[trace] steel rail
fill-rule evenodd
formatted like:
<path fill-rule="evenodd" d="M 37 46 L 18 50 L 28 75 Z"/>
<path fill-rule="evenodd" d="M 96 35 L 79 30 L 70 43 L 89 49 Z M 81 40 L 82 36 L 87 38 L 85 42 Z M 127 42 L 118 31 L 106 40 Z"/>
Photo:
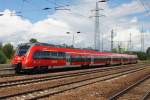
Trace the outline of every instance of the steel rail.
<path fill-rule="evenodd" d="M 65 78 L 73 77 L 77 76 L 82 75 L 90 74 L 103 72 L 116 69 L 119 70 L 125 68 L 123 67 L 112 67 L 110 68 L 99 68 L 99 70 L 96 69 L 91 71 L 91 70 L 80 72 L 65 74 L 48 76 L 38 78 L 34 78 L 22 80 L 17 81 L 7 82 L 0 83 L 0 88 L 8 87 L 9 86 L 22 85 L 23 83 L 23 85 L 32 83 L 44 81 L 48 81 L 56 79 Z M 130 70 L 135 68 L 133 67 L 129 68 L 131 69 L 127 69 Z M 146 65 L 141 65 L 141 67 L 145 66 Z"/>
<path fill-rule="evenodd" d="M 4 82 L 0 82 L 0 88 L 2 88 L 10 86 L 19 85 L 24 84 L 22 85 L 38 82 L 43 81 L 47 81 L 56 79 L 72 77 L 82 75 L 90 74 L 102 72 L 111 70 L 115 69 L 120 70 L 118 69 L 122 69 L 125 67 L 110 67 L 112 68 L 106 67 L 108 68 L 103 68 L 95 69 L 91 71 L 91 70 L 80 72 L 71 73 L 67 74 L 69 73 L 57 75 L 52 75 L 36 78 L 31 78 L 22 80 L 8 81 Z M 133 69 L 135 68 L 130 68 Z M 143 66 L 145 66 L 144 64 Z"/>
<path fill-rule="evenodd" d="M 113 95 L 108 99 L 111 100 L 117 100 L 117 98 L 118 98 L 129 91 L 130 90 L 143 82 L 150 78 L 150 75 L 147 76 L 133 84 L 119 92 Z"/>
<path fill-rule="evenodd" d="M 131 64 L 131 65 L 121 65 L 121 66 L 115 66 L 115 67 L 114 66 L 113 67 L 101 67 L 101 68 L 97 68 L 93 70 L 93 68 L 90 68 L 90 69 L 82 69 L 82 70 L 76 70 L 76 71 L 87 71 L 90 70 L 90 71 L 93 70 L 94 71 L 94 70 L 100 69 L 100 70 L 105 70 L 105 69 L 116 69 L 116 68 L 129 67 L 130 66 L 133 67 L 133 66 L 136 66 L 137 64 Z M 21 81 L 33 80 L 34 79 L 35 80 L 35 79 L 44 78 L 49 76 L 51 76 L 51 75 L 47 75 L 47 76 L 42 76 L 42 77 L 30 77 L 30 78 L 25 78 L 25 79 L 17 79 L 17 80 L 7 80 L 7 81 L 2 81 L 2 82 L 0 82 L 0 84 L 11 83 L 11 82 L 15 82 L 18 81 L 19 83 Z M 62 74 L 61 73 L 59 75 L 52 75 L 52 76 L 59 76 L 59 75 L 68 75 L 68 73 L 67 74 Z M 143 65 L 143 66 L 145 65 L 146 66 L 145 64 L 139 64 L 139 66 Z M 79 73 L 79 72 L 75 72 L 75 73 Z M 70 72 L 69 70 L 68 72 Z M 72 70 L 71 70 L 72 71 Z M 70 73 L 69 73 L 70 74 Z"/>
<path fill-rule="evenodd" d="M 4 69 L 0 69 L 0 77 L 5 77 L 14 76 L 18 76 L 18 74 L 16 74 L 14 68 L 2 68 Z"/>
<path fill-rule="evenodd" d="M 106 79 L 102 79 L 98 81 L 103 81 L 114 78 L 124 75 L 131 73 L 133 73 L 144 69 L 146 68 L 137 68 L 139 69 L 129 70 L 125 72 L 121 71 L 122 72 L 115 73 L 111 74 L 113 73 L 107 75 L 94 77 L 92 78 L 84 79 L 79 81 L 69 82 L 71 83 L 66 83 L 59 85 L 54 86 L 43 89 L 39 89 L 35 90 L 27 91 L 21 93 L 9 95 L 4 96 L 0 96 L 0 99 L 4 99 L 16 96 L 24 95 L 27 94 L 41 91 L 49 89 L 57 88 L 61 86 L 66 86 L 70 84 L 73 84 L 85 81 L 94 79 L 99 78 L 104 78 Z M 114 76 L 116 77 L 112 77 L 113 74 L 121 74 L 119 75 Z M 56 93 L 47 94 L 49 95 L 56 94 L 59 92 L 55 92 Z M 107 78 L 109 76 L 112 78 Z M 67 90 L 64 90 L 61 92 L 65 91 Z M 93 82 L 91 83 L 90 84 L 93 84 Z M 85 85 L 89 85 L 88 84 L 90 83 L 87 84 Z M 98 82 L 97 80 L 96 82 Z M 76 86 L 75 88 L 77 88 Z M 40 97 L 41 99 L 41 96 Z"/>
<path fill-rule="evenodd" d="M 35 100 L 47 97 L 53 95 L 57 94 L 70 90 L 81 87 L 85 86 L 99 82 L 100 82 L 112 79 L 118 77 L 128 74 L 133 73 L 144 69 L 142 68 L 143 69 L 138 69 L 131 71 L 131 70 L 126 72 L 122 72 L 116 73 L 112 75 L 111 73 L 111 75 L 107 75 L 102 77 L 89 78 L 89 79 L 82 80 L 75 82 L 65 84 L 61 85 L 60 85 L 56 87 L 49 88 L 49 89 L 58 88 L 58 89 L 55 90 L 57 91 L 53 90 L 48 90 L 51 92 L 43 95 L 41 95 L 37 96 L 28 98 L 28 100 Z M 98 79 L 98 80 L 91 82 L 91 80 L 96 80 L 94 79 Z M 80 83 L 83 82 L 83 84 L 79 85 L 78 84 Z M 42 93 L 39 91 L 38 91 L 38 92 Z M 71 85 L 70 87 L 68 86 Z M 62 87 L 64 88 L 59 88 Z M 37 94 L 39 93 L 34 93 Z"/>
<path fill-rule="evenodd" d="M 150 95 L 150 91 L 148 91 L 143 97 L 141 100 L 147 100 Z"/>

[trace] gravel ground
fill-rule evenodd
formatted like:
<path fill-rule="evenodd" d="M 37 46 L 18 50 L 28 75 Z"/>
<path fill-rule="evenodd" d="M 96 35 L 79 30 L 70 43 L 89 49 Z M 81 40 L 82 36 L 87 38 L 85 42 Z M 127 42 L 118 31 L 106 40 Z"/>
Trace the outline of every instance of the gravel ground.
<path fill-rule="evenodd" d="M 116 93 L 121 90 L 132 84 L 138 80 L 144 77 L 145 76 L 150 74 L 150 68 L 148 68 L 146 69 L 141 71 L 137 73 L 133 73 L 128 75 L 123 75 L 125 76 L 120 77 L 110 80 L 102 82 L 97 83 L 90 85 L 79 88 L 73 89 L 75 90 L 70 90 L 56 95 L 48 97 L 49 98 L 45 98 L 42 100 L 108 100 L 109 97 L 115 93 Z"/>
<path fill-rule="evenodd" d="M 24 85 L 19 85 L 10 87 L 2 88 L 0 90 L 0 96 L 2 96 L 10 94 L 22 93 L 22 92 L 34 90 L 41 89 L 46 89 L 44 88 L 55 86 L 60 84 L 67 83 L 79 80 L 86 79 L 92 77 L 90 78 L 97 76 L 102 76 L 107 74 L 109 73 L 114 73 L 126 70 L 124 69 L 120 69 L 118 70 L 113 70 L 107 71 L 107 72 L 106 74 L 106 70 L 105 72 L 96 73 L 85 75 L 73 77 L 58 79 L 53 80 L 49 81 L 40 82 Z"/>
<path fill-rule="evenodd" d="M 90 70 L 96 70 L 94 69 L 85 69 L 83 70 L 76 70 L 61 72 L 53 72 L 55 73 L 51 72 L 53 73 L 38 74 L 28 75 L 16 76 L 8 77 L 4 77 L 0 78 L 0 82 L 4 82 L 18 80 L 31 79 L 44 77 L 57 75 L 70 74 L 68 73 L 72 74 L 70 73 L 82 72 Z M 96 68 L 99 69 L 101 68 Z"/>
<path fill-rule="evenodd" d="M 92 68 L 94 69 L 88 69 L 80 70 L 76 70 L 61 72 L 47 73 L 43 74 L 29 75 L 13 76 L 11 77 L 0 77 L 0 83 L 3 82 L 13 81 L 17 80 L 30 79 L 44 77 L 56 75 L 60 75 L 68 73 L 67 74 L 71 73 L 69 74 L 73 73 L 80 72 L 82 72 L 90 70 L 94 70 L 97 68 Z M 131 64 L 133 65 L 129 65 L 115 66 L 116 67 L 126 67 L 127 68 L 135 66 L 135 64 Z M 140 63 L 136 65 L 141 65 L 141 63 Z M 101 69 L 99 68 L 98 68 L 96 69 Z"/>
<path fill-rule="evenodd" d="M 49 72 L 51 73 L 40 74 L 26 75 L 17 76 L 7 77 L 0 77 L 0 82 L 4 82 L 18 80 L 29 79 L 34 78 L 32 79 L 37 78 L 44 77 L 57 75 L 70 74 L 68 73 L 72 74 L 71 73 L 81 72 L 94 70 L 98 69 L 96 70 L 101 70 L 101 68 L 92 68 L 94 69 L 90 68 L 92 69 L 85 69 L 77 70 L 73 70 L 62 72 L 53 72 L 55 73 L 51 72 L 53 73 Z M 131 67 L 136 65 L 132 65 L 130 66 L 125 66 L 127 67 Z M 118 67 L 122 67 L 120 66 L 115 66 Z"/>
<path fill-rule="evenodd" d="M 33 90 L 44 89 L 48 87 L 50 87 L 65 83 L 69 83 L 70 82 L 79 80 L 86 79 L 90 77 L 101 76 L 101 75 L 105 75 L 109 73 L 124 71 L 126 69 L 128 69 L 130 68 L 125 68 L 125 69 L 113 70 L 108 71 L 106 72 L 107 71 L 104 72 L 96 73 L 85 75 L 81 77 L 81 76 L 76 77 L 72 77 L 64 79 L 60 79 L 42 82 L 39 82 L 26 85 L 19 85 L 5 88 L 1 88 L 0 91 L 0 96 L 4 96 L 10 94 L 22 93 L 25 92 Z"/>
<path fill-rule="evenodd" d="M 128 100 L 126 99 L 130 98 L 130 100 L 142 100 L 143 97 L 147 92 L 148 91 L 150 90 L 150 79 L 149 79 L 145 81 L 139 85 L 129 91 L 127 91 L 129 92 L 125 94 L 118 98 L 118 100 Z"/>

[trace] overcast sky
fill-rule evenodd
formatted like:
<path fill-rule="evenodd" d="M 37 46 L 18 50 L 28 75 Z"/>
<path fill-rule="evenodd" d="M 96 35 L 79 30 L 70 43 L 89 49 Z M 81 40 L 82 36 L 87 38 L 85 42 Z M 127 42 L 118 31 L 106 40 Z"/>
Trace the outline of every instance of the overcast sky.
<path fill-rule="evenodd" d="M 75 35 L 75 47 L 94 47 L 94 18 L 88 18 L 94 15 L 93 9 L 95 9 L 95 4 L 96 0 L 0 0 L 0 16 L 0 31 L 0 42 L 7 43 L 9 42 L 15 45 L 29 41 L 29 39 L 33 37 L 38 39 L 41 42 L 56 44 L 61 44 L 65 43 L 71 46 L 72 42 L 72 34 L 76 34 Z M 106 3 L 99 3 L 99 7 L 105 9 L 99 13 L 106 15 L 100 18 L 100 37 L 103 33 L 104 50 L 110 50 L 110 33 L 113 28 L 115 33 L 114 41 L 125 41 L 120 43 L 122 46 L 127 47 L 127 41 L 129 41 L 130 33 L 132 34 L 132 50 L 140 50 L 140 35 L 143 24 L 143 32 L 145 35 L 145 49 L 150 46 L 150 15 L 148 15 L 148 11 L 150 6 L 150 0 L 141 0 L 144 5 L 145 3 L 145 10 L 144 8 L 139 0 L 110 0 Z M 67 10 L 55 10 L 56 7 L 61 7 L 58 9 L 69 9 Z M 81 33 L 76 35 L 79 30 Z M 45 8 L 50 8 L 46 10 L 42 10 Z M 70 32 L 71 34 L 66 34 L 66 32 Z M 116 47 L 118 42 L 115 42 Z"/>

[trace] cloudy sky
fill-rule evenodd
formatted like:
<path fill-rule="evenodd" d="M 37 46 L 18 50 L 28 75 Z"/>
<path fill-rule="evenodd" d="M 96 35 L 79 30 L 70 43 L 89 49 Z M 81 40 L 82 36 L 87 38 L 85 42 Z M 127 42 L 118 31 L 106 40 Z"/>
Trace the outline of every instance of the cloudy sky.
<path fill-rule="evenodd" d="M 28 42 L 30 38 L 37 38 L 41 42 L 56 44 L 67 44 L 71 46 L 73 33 L 75 37 L 75 46 L 83 48 L 84 47 L 94 47 L 94 27 L 95 23 L 94 16 L 94 12 L 96 0 L 0 0 L 0 42 L 7 43 L 9 42 L 15 45 L 21 43 Z M 129 39 L 131 34 L 132 39 L 132 43 L 131 50 L 140 50 L 140 44 L 141 38 L 140 38 L 142 27 L 143 25 L 143 32 L 145 40 L 145 49 L 150 46 L 150 15 L 149 11 L 150 5 L 150 1 L 148 0 L 137 0 L 110 0 L 106 3 L 99 3 L 99 7 L 105 10 L 100 10 L 100 14 L 105 15 L 105 17 L 100 17 L 100 29 L 101 43 L 103 41 L 104 46 L 104 50 L 110 50 L 110 33 L 113 28 L 114 34 L 115 48 L 119 43 L 123 47 L 127 48 Z M 80 30 L 81 34 L 75 34 Z M 66 32 L 70 32 L 70 34 L 66 34 Z M 102 38 L 103 35 L 103 39 Z"/>

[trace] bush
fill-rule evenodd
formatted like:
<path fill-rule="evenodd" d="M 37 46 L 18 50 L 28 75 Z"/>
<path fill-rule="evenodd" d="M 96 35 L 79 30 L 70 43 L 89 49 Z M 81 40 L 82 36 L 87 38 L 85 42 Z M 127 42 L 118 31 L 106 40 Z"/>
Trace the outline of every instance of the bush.
<path fill-rule="evenodd" d="M 134 52 L 135 55 L 136 53 L 140 61 L 141 60 L 147 60 L 149 58 L 147 54 L 144 52 Z"/>
<path fill-rule="evenodd" d="M 7 59 L 3 52 L 0 50 L 0 64 L 2 64 L 6 63 Z"/>
<path fill-rule="evenodd" d="M 9 44 L 5 44 L 2 49 L 8 59 L 12 59 L 11 58 L 14 52 L 14 48 L 12 44 L 8 43 Z"/>

